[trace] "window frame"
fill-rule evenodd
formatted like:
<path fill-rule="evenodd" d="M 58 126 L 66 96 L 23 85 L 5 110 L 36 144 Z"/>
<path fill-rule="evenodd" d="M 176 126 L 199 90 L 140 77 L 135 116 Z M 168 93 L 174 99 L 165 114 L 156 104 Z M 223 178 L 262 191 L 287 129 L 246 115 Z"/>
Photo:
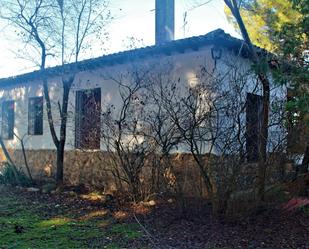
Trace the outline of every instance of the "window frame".
<path fill-rule="evenodd" d="M 15 119 L 15 101 L 13 100 L 6 100 L 2 102 L 1 111 L 2 111 L 1 116 L 1 135 L 4 140 L 13 140 L 14 138 Z M 7 136 L 4 136 L 5 130 L 4 132 L 5 127 L 4 122 L 5 119 L 4 114 L 7 113 L 6 115 L 8 116 L 6 118 L 7 124 L 6 123 L 7 128 L 7 132 L 6 130 Z M 12 110 L 12 112 L 10 116 L 9 110 Z M 13 108 L 9 108 L 12 107 L 13 105 Z"/>
<path fill-rule="evenodd" d="M 28 135 L 37 136 L 43 135 L 44 130 L 43 125 L 43 112 L 44 110 L 43 105 L 44 107 L 43 100 L 44 102 L 43 96 L 36 96 L 34 97 L 30 97 L 28 100 Z M 36 107 L 39 103 L 40 105 L 40 112 L 37 111 Z M 34 106 L 31 105 L 31 101 L 34 100 L 35 102 Z M 31 125 L 33 125 L 33 131 L 30 129 L 32 129 Z M 34 112 L 34 114 L 31 113 Z M 33 124 L 30 123 L 33 122 Z M 33 119 L 35 120 L 30 120 Z"/>
<path fill-rule="evenodd" d="M 83 150 L 100 150 L 101 148 L 100 144 L 101 144 L 100 134 L 101 130 L 101 103 L 102 99 L 101 94 L 101 88 L 94 88 L 90 89 L 83 89 L 76 91 L 75 108 L 75 148 Z M 83 121 L 86 103 L 89 96 L 95 98 L 96 102 L 99 106 L 99 110 L 93 110 L 99 112 L 99 114 L 95 123 L 99 126 L 93 127 L 82 128 L 88 123 L 86 117 L 86 123 L 84 119 Z M 90 130 L 96 130 L 96 133 L 99 133 L 99 136 L 92 142 L 87 143 L 87 139 L 91 134 Z M 88 132 L 82 133 L 83 130 Z M 91 120 L 95 120 L 92 117 Z"/>

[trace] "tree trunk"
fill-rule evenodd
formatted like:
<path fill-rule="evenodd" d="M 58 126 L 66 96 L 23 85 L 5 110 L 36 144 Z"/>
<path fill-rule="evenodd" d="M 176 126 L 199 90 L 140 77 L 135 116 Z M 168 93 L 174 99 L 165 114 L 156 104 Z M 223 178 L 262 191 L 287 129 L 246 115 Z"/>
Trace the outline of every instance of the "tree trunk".
<path fill-rule="evenodd" d="M 56 171 L 56 178 L 57 184 L 61 185 L 63 183 L 64 159 L 64 153 L 66 138 L 66 133 L 67 121 L 68 109 L 69 93 L 75 77 L 75 75 L 71 75 L 66 79 L 62 78 L 63 90 L 62 103 L 62 107 L 60 111 L 61 122 L 60 129 L 60 138 L 58 138 L 55 130 L 53 117 L 52 112 L 51 101 L 49 95 L 48 84 L 46 79 L 43 80 L 43 86 L 46 103 L 47 113 L 50 131 L 52 136 L 52 138 L 57 150 Z"/>
<path fill-rule="evenodd" d="M 262 201 L 264 200 L 265 188 L 266 183 L 266 179 L 267 163 L 266 164 L 267 156 L 267 148 L 268 134 L 269 112 L 270 92 L 270 88 L 268 79 L 262 74 L 261 73 L 257 76 L 259 76 L 261 83 L 262 81 L 263 91 L 263 112 L 262 123 L 259 141 L 259 162 L 258 167 L 259 165 L 258 172 L 258 198 Z"/>
<path fill-rule="evenodd" d="M 63 183 L 64 169 L 64 160 L 66 136 L 67 121 L 68 111 L 68 107 L 69 95 L 72 84 L 74 80 L 75 76 L 71 76 L 67 79 L 62 79 L 63 88 L 63 92 L 62 107 L 60 113 L 61 118 L 60 133 L 60 138 L 59 143 L 57 147 L 57 169 L 56 178 L 57 184 L 61 185 Z"/>
<path fill-rule="evenodd" d="M 18 185 L 21 185 L 20 181 L 16 167 L 16 166 L 13 161 L 5 145 L 1 136 L 0 137 L 0 144 L 2 148 L 4 154 L 8 162 L 12 167 L 14 175 L 15 178 Z"/>
<path fill-rule="evenodd" d="M 56 175 L 56 180 L 58 185 L 62 185 L 63 183 L 63 178 L 64 160 L 64 144 L 63 146 L 61 142 L 58 149 L 57 147 L 57 159 L 56 164 L 57 162 Z"/>
<path fill-rule="evenodd" d="M 24 159 L 25 166 L 29 177 L 32 184 L 34 183 L 34 180 L 33 180 L 29 165 L 28 164 L 26 153 L 23 140 L 24 139 L 20 139 L 21 147 L 22 147 L 22 151 Z"/>
<path fill-rule="evenodd" d="M 256 72 L 257 75 L 262 85 L 263 91 L 263 113 L 261 129 L 259 137 L 259 155 L 258 174 L 258 178 L 257 182 L 258 186 L 258 197 L 261 201 L 264 199 L 266 179 L 266 172 L 267 166 L 266 162 L 267 154 L 268 129 L 269 115 L 270 91 L 270 84 L 269 80 L 264 72 Z M 244 23 L 239 10 L 239 5 L 237 0 L 223 0 L 231 11 L 237 22 L 240 29 L 242 35 L 248 47 L 248 49 L 251 55 L 251 59 L 255 65 L 260 65 L 261 61 L 255 50 L 254 46 L 251 41 L 251 40 Z"/>

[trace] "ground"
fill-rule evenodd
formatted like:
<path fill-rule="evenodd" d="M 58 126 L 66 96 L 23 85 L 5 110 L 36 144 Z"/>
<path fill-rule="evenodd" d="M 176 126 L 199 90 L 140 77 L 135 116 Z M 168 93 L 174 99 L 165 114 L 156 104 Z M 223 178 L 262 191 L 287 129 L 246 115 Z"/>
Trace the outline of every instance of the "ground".
<path fill-rule="evenodd" d="M 0 248 L 22 248 L 61 248 L 107 248 L 111 249 L 122 248 L 167 248 L 202 248 L 206 249 L 241 248 L 309 248 L 309 214 L 308 209 L 300 210 L 288 210 L 278 206 L 268 209 L 262 209 L 247 218 L 240 217 L 228 220 L 213 218 L 210 214 L 208 205 L 196 200 L 191 200 L 186 212 L 179 212 L 175 201 L 170 200 L 140 205 L 121 205 L 115 202 L 111 202 L 107 205 L 92 198 L 85 200 L 71 192 L 58 194 L 45 194 L 29 192 L 25 190 L 0 185 Z"/>
<path fill-rule="evenodd" d="M 121 217 L 117 217 L 118 211 L 113 212 L 108 209 L 99 207 L 96 203 L 89 202 L 81 200 L 73 196 L 51 195 L 35 193 L 31 193 L 21 190 L 0 186 L 0 248 L 22 248 L 26 249 L 31 248 L 104 248 L 112 249 L 133 247 L 131 248 L 147 248 L 147 243 L 144 242 L 142 233 L 138 225 L 128 220 L 122 222 Z"/>

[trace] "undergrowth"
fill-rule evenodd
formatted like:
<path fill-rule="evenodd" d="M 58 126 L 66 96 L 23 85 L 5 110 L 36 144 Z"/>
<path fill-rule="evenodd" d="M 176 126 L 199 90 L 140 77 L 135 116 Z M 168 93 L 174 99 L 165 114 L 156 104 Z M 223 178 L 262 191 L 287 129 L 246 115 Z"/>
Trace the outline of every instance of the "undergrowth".
<path fill-rule="evenodd" d="M 18 186 L 29 187 L 33 185 L 33 184 L 29 177 L 20 169 L 14 166 L 7 163 L 0 167 L 0 184 L 9 184 L 13 186 Z"/>

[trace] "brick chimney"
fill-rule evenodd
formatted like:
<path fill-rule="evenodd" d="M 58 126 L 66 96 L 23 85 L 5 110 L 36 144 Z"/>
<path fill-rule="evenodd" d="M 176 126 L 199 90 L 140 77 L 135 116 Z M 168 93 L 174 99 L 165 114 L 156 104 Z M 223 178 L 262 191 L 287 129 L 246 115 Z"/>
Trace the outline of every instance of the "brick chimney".
<path fill-rule="evenodd" d="M 156 29 L 155 27 L 156 35 L 155 37 L 156 41 L 156 45 L 158 45 L 174 40 L 175 16 L 175 0 L 156 0 L 155 4 L 156 12 Z"/>

